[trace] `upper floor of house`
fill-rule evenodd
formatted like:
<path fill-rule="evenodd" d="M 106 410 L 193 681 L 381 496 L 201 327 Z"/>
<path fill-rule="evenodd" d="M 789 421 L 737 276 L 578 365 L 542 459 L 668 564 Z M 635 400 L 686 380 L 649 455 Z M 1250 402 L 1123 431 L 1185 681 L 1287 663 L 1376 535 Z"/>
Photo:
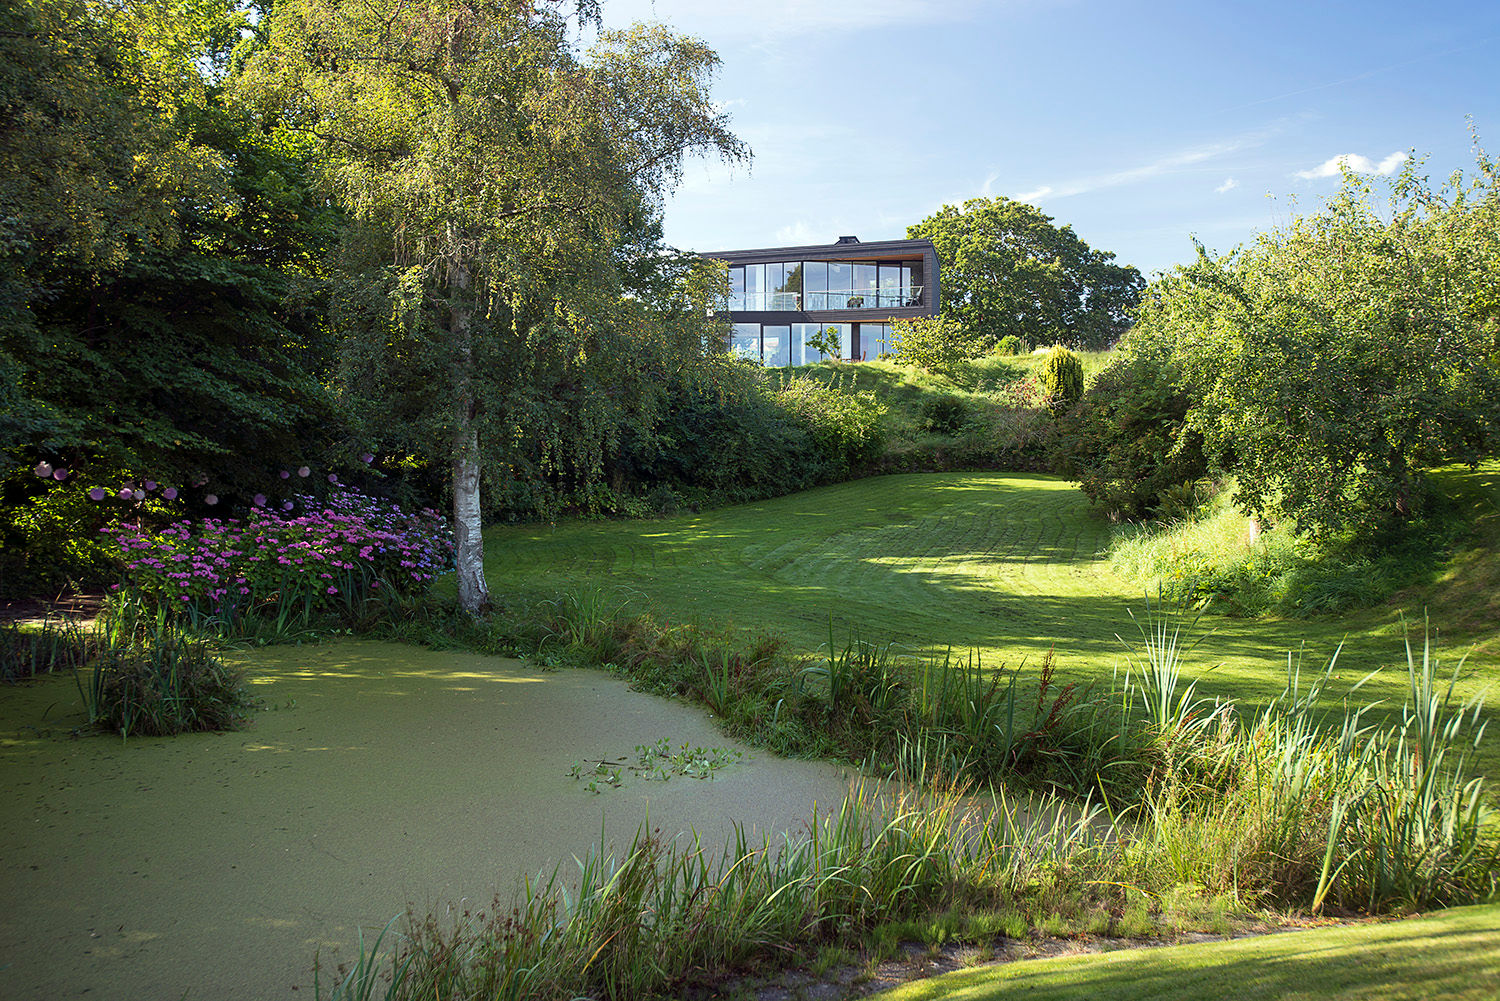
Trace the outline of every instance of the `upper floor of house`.
<path fill-rule="evenodd" d="M 739 321 L 827 322 L 885 321 L 934 315 L 939 309 L 939 268 L 935 247 L 926 239 L 864 242 L 848 235 L 829 245 L 714 252 L 703 255 L 725 261 L 729 268 L 730 296 L 728 307 L 732 319 Z"/>

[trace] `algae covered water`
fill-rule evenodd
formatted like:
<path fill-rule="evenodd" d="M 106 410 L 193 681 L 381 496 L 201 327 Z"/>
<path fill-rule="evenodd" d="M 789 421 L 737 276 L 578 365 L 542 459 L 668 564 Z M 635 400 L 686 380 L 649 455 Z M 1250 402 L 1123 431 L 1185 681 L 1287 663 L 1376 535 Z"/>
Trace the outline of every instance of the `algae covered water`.
<path fill-rule="evenodd" d="M 359 928 L 368 939 L 404 910 L 487 909 L 527 877 L 576 870 L 573 860 L 605 844 L 625 844 L 643 823 L 668 835 L 695 830 L 709 846 L 722 843 L 736 820 L 755 832 L 799 831 L 819 807 L 838 805 L 850 778 L 832 764 L 781 760 L 730 741 L 699 709 L 630 691 L 622 681 L 591 671 L 543 672 L 513 660 L 361 641 L 234 654 L 264 706 L 242 732 L 125 740 L 86 733 L 74 680 L 59 676 L 0 691 L 0 842 L 6 846 L 0 872 L 0 997 L 16 1001 L 70 997 L 259 999 L 311 997 L 315 956 L 327 973 L 352 958 Z M 624 768 L 619 788 L 574 779 L 573 764 L 633 760 L 637 745 L 680 744 L 738 749 L 745 755 L 707 780 L 647 781 Z"/>

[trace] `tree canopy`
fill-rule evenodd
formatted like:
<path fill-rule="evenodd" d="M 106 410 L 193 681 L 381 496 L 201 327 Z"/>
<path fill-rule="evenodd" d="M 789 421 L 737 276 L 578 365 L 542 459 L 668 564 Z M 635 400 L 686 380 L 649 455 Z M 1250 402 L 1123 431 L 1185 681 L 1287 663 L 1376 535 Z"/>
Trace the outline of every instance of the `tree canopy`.
<path fill-rule="evenodd" d="M 267 46 L 250 60 L 244 91 L 291 127 L 318 138 L 329 182 L 359 223 L 356 280 L 347 291 L 351 334 L 345 371 L 407 378 L 405 434 L 450 456 L 460 603 L 473 612 L 488 602 L 482 567 L 480 477 L 505 485 L 529 432 L 556 436 L 557 425 L 525 419 L 562 399 L 581 401 L 573 425 L 585 440 L 606 438 L 617 426 L 585 388 L 587 367 L 626 343 L 642 314 L 643 300 L 626 301 L 620 251 L 651 231 L 663 197 L 678 180 L 685 157 L 702 152 L 737 159 L 746 154 L 706 92 L 718 58 L 702 44 L 651 25 L 602 35 L 596 48 L 582 56 L 571 45 L 572 18 L 597 23 L 597 3 L 505 0 L 379 0 L 357 5 L 328 0 L 286 0 L 275 5 Z M 702 347 L 706 300 L 687 338 Z M 544 449 L 544 462 L 560 460 L 556 449 Z"/>
<path fill-rule="evenodd" d="M 1495 162 L 1478 151 L 1475 172 L 1436 188 L 1416 173 L 1415 160 L 1391 183 L 1388 206 L 1378 204 L 1369 178 L 1346 172 L 1341 190 L 1319 214 L 1298 216 L 1287 226 L 1265 233 L 1247 248 L 1217 258 L 1200 249 L 1198 260 L 1153 284 L 1126 343 L 1150 346 L 1171 359 L 1194 405 L 1185 416 L 1213 461 L 1237 476 L 1240 500 L 1254 513 L 1292 515 L 1308 531 L 1366 530 L 1413 513 L 1422 503 L 1423 469 L 1453 461 L 1473 462 L 1496 449 L 1500 412 L 1500 189 Z"/>
<path fill-rule="evenodd" d="M 908 228 L 908 237 L 932 240 L 941 263 L 941 300 L 943 313 L 963 325 L 970 338 L 987 345 L 1013 334 L 1034 345 L 1061 343 L 1078 348 L 1099 349 L 1109 345 L 1123 333 L 1145 283 L 1136 268 L 1115 264 L 1113 253 L 1093 250 L 1067 226 L 1054 226 L 1053 219 L 1031 205 L 1002 197 L 970 199 L 961 206 L 945 205 L 933 215 Z"/>

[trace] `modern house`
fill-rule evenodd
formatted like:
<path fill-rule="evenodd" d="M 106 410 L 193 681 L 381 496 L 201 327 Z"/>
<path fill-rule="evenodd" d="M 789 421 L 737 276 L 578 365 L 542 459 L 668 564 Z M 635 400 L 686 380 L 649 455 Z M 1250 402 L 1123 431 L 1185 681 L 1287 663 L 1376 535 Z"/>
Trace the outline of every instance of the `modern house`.
<path fill-rule="evenodd" d="M 826 357 L 808 342 L 822 332 L 833 333 L 844 360 L 870 360 L 890 350 L 892 320 L 936 315 L 939 307 L 939 266 L 935 249 L 928 239 L 863 242 L 850 235 L 828 245 L 716 252 L 703 255 L 727 262 L 730 282 L 729 318 L 733 326 L 730 349 L 743 357 L 756 359 L 771 367 L 810 364 Z"/>

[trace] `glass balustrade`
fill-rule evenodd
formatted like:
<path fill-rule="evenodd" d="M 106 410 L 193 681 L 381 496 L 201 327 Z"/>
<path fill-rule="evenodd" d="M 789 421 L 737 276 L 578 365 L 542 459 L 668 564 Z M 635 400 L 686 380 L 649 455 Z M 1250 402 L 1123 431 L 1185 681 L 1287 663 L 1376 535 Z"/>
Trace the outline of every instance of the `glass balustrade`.
<path fill-rule="evenodd" d="M 729 302 L 730 311 L 799 311 L 918 307 L 922 305 L 923 285 L 888 286 L 872 288 L 847 288 L 800 292 L 790 291 L 742 291 L 732 286 Z"/>

